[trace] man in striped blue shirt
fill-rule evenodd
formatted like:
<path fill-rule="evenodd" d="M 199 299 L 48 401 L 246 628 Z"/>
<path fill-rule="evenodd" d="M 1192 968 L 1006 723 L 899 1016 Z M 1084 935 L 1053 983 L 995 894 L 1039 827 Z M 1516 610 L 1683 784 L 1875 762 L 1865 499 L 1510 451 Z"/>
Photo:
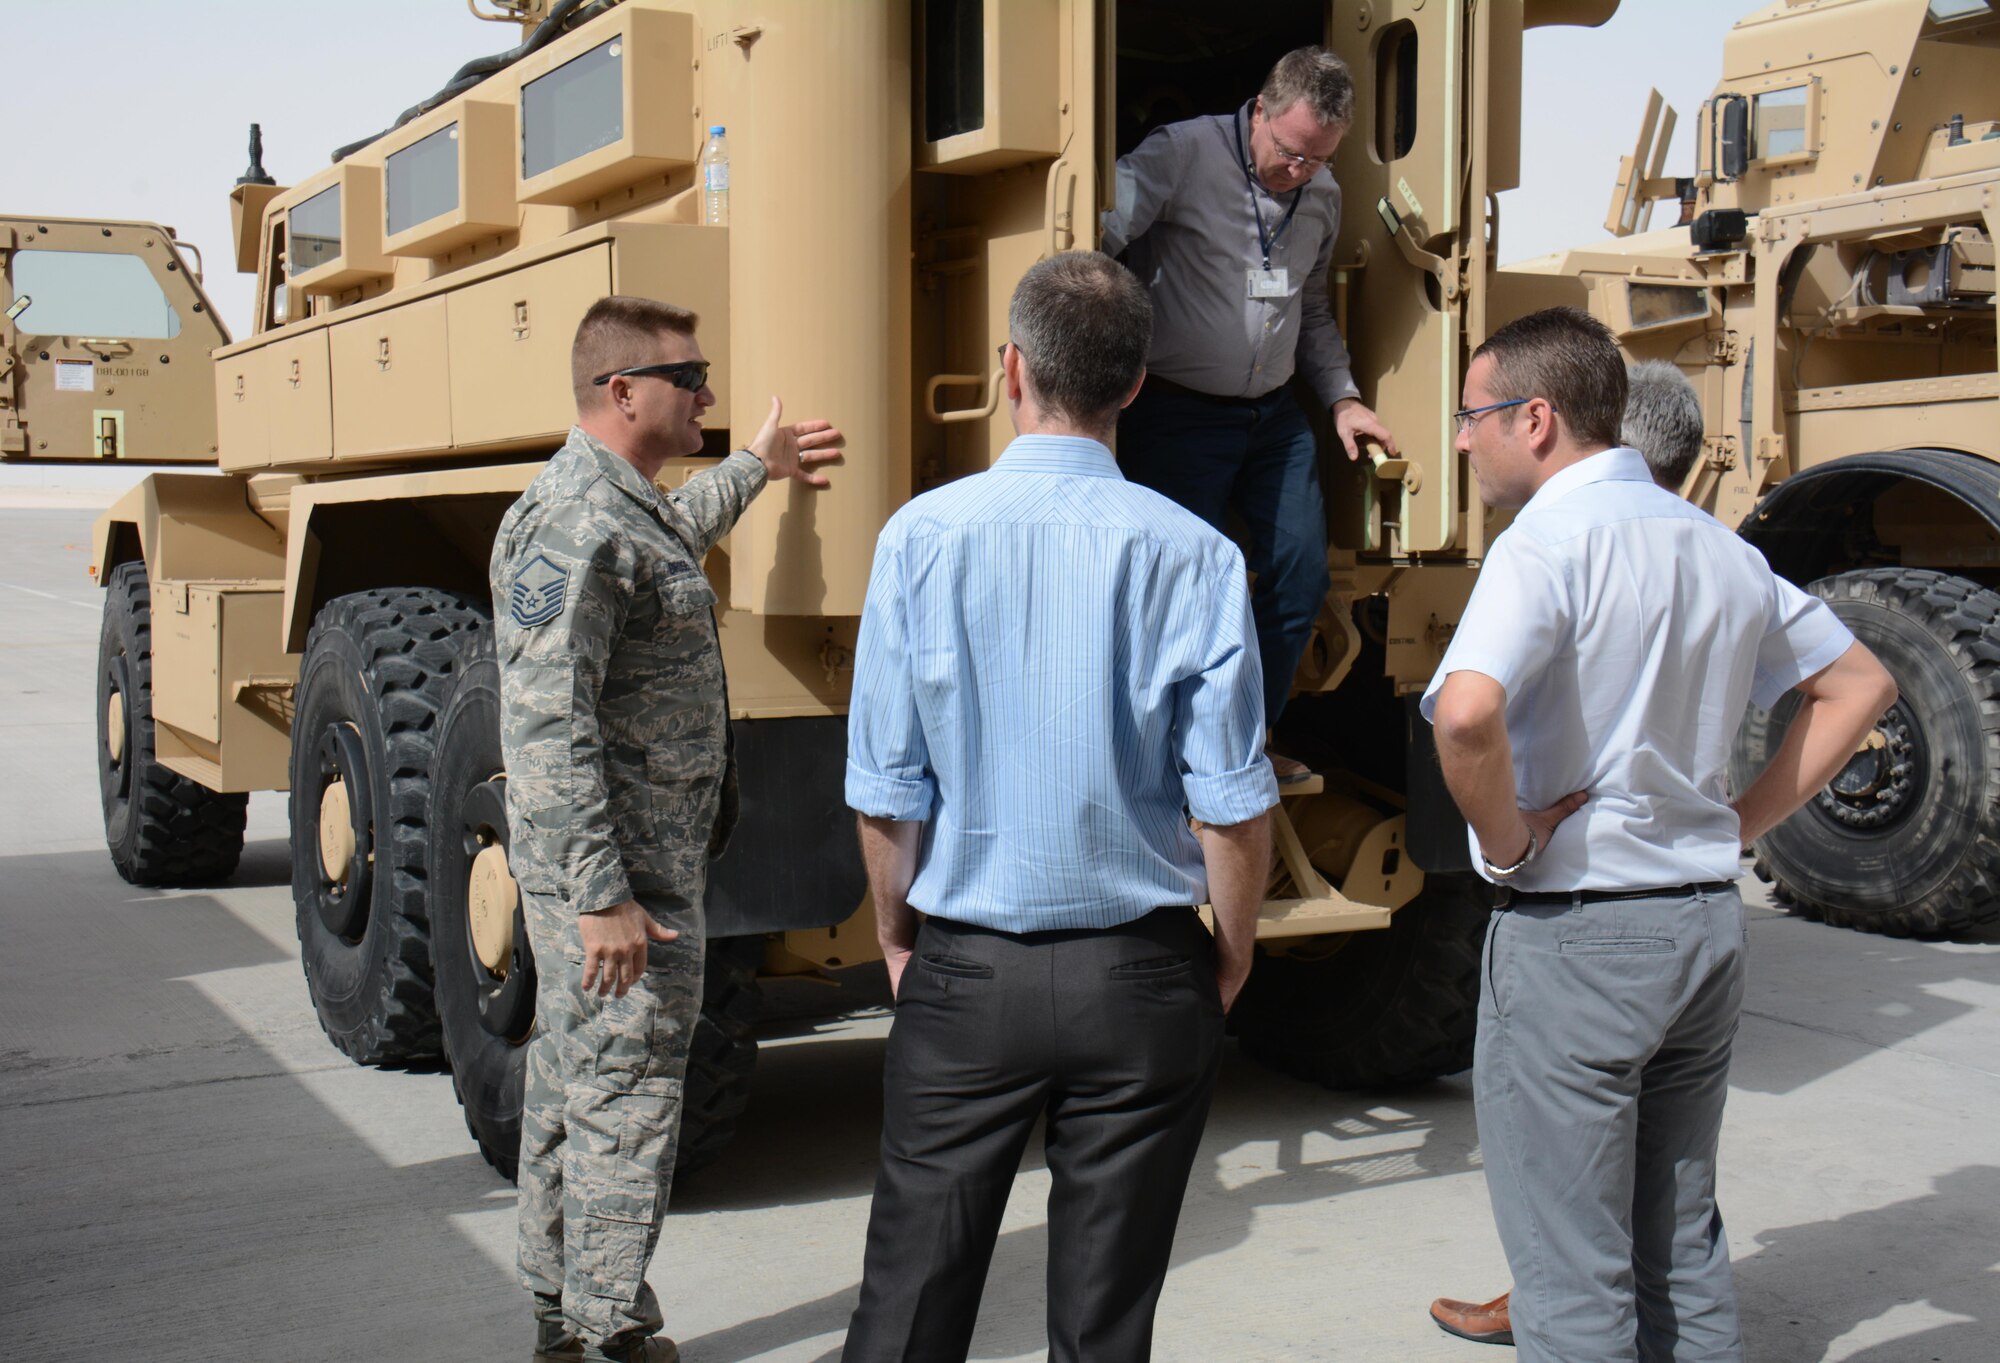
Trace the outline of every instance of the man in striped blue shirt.
<path fill-rule="evenodd" d="M 848 801 L 855 809 L 897 1010 L 885 1067 L 884 1133 L 860 1298 L 843 1357 L 850 1362 L 965 1359 L 1001 1214 L 1032 1126 L 1044 1117 L 1051 1188 L 1048 1329 L 1051 1363 L 1118 1363 L 1150 1357 L 1154 1312 L 1219 1062 L 1224 1014 L 1247 978 L 1270 853 L 1268 814 L 1278 791 L 1263 745 L 1261 676 L 1241 554 L 1230 541 L 1163 496 L 1124 481 L 1105 442 L 1141 383 L 1152 310 L 1142 285 L 1108 256 L 1078 251 L 1038 263 L 1015 289 L 1002 365 L 1017 438 L 992 469 L 913 500 L 884 527 L 863 614 L 849 727 Z M 1213 905 L 1213 938 L 1192 906 Z"/>

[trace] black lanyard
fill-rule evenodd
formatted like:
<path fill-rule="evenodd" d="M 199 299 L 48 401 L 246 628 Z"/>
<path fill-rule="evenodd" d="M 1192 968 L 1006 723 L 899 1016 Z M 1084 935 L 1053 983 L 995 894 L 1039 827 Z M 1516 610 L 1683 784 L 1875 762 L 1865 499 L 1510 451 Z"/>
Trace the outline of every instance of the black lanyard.
<path fill-rule="evenodd" d="M 1242 165 L 1256 220 L 1260 245 L 1263 255 L 1262 269 L 1270 269 L 1270 256 L 1290 224 L 1303 195 L 1304 185 L 1295 190 L 1291 202 L 1275 232 L 1267 236 L 1256 184 L 1252 176 L 1252 169 L 1244 148 L 1241 110 L 1239 109 L 1233 121 L 1239 164 Z"/>

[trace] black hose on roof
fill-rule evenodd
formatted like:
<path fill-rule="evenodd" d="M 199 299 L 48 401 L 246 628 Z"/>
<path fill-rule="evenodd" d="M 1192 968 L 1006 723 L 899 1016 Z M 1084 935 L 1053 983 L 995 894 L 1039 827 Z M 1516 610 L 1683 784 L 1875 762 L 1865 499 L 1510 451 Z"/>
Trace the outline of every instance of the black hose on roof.
<path fill-rule="evenodd" d="M 559 0 L 547 16 L 522 43 L 513 49 L 468 61 L 456 71 L 444 87 L 405 111 L 387 128 L 336 149 L 330 160 L 337 163 L 419 116 L 476 86 L 489 77 L 546 46 L 574 24 L 583 22 L 621 2 L 617 0 Z"/>

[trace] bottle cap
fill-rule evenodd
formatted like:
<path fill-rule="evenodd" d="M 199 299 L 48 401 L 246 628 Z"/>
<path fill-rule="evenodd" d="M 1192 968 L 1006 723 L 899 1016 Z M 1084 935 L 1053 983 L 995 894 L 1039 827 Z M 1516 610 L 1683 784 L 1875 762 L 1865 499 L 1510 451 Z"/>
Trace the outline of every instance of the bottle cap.
<path fill-rule="evenodd" d="M 725 135 L 726 131 L 724 125 L 712 125 L 708 130 L 710 135 Z"/>

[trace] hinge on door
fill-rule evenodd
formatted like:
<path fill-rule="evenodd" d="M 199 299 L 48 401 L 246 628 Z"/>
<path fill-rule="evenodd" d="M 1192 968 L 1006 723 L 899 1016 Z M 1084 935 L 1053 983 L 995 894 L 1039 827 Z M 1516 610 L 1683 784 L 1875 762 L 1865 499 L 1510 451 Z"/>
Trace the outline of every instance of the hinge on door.
<path fill-rule="evenodd" d="M 390 339 L 386 335 L 379 338 L 376 362 L 380 370 L 387 371 L 391 366 L 390 345 Z"/>
<path fill-rule="evenodd" d="M 1710 363 L 1727 366 L 1736 364 L 1740 357 L 1740 347 L 1735 333 L 1728 331 L 1707 332 L 1706 338 Z"/>
<path fill-rule="evenodd" d="M 512 335 L 516 341 L 527 339 L 530 329 L 527 300 L 518 300 L 514 303 Z"/>

